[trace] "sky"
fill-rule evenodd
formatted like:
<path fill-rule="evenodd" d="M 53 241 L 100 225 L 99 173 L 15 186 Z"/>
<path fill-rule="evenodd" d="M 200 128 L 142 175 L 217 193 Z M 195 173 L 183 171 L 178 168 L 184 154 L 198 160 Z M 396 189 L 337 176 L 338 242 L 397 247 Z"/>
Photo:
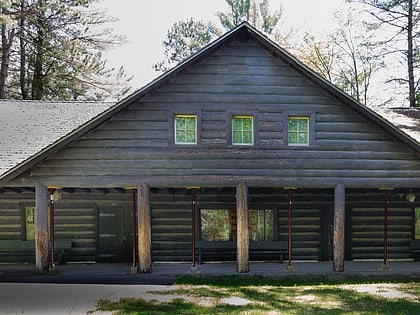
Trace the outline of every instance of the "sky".
<path fill-rule="evenodd" d="M 162 43 L 173 24 L 181 20 L 193 17 L 198 20 L 218 22 L 217 11 L 228 12 L 228 7 L 225 0 L 110 0 L 101 0 L 98 5 L 106 11 L 107 15 L 117 18 L 120 21 L 110 24 L 116 34 L 124 35 L 128 41 L 124 44 L 109 51 L 104 52 L 103 57 L 107 60 L 109 66 L 117 68 L 124 66 L 126 73 L 133 78 L 131 84 L 133 90 L 139 89 L 161 74 L 154 71 L 152 65 L 162 60 L 164 50 Z M 341 7 L 345 0 L 270 0 L 271 7 L 274 11 L 283 5 L 283 16 L 284 21 L 282 25 L 286 30 L 293 28 L 300 32 L 307 30 L 317 33 L 333 29 L 333 13 Z"/>

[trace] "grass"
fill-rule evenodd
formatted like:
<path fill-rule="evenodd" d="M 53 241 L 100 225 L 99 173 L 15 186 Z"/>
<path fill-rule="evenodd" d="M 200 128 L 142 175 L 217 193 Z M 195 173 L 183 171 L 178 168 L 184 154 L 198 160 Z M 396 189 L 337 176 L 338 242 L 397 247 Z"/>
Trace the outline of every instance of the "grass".
<path fill-rule="evenodd" d="M 302 278 L 274 279 L 257 276 L 234 276 L 214 277 L 184 276 L 177 279 L 177 285 L 173 290 L 157 292 L 152 292 L 157 295 L 157 300 L 147 301 L 140 299 L 122 299 L 118 301 L 102 300 L 98 302 L 98 310 L 115 312 L 115 314 L 211 314 L 312 314 L 420 314 L 420 284 L 412 279 L 395 278 L 383 280 L 369 280 L 358 278 L 354 279 L 332 280 L 321 278 Z M 402 293 L 409 294 L 418 299 L 386 298 L 368 293 L 361 293 L 346 287 L 347 285 L 364 284 L 393 283 Z M 226 302 L 234 296 L 244 303 L 233 304 Z M 169 301 L 158 301 L 158 297 L 168 297 Z"/>

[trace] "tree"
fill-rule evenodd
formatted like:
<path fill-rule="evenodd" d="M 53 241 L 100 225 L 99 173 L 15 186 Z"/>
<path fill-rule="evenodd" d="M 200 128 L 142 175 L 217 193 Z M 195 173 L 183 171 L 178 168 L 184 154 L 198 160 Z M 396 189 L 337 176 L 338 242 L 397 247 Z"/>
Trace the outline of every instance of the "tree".
<path fill-rule="evenodd" d="M 1 52 L 0 75 L 0 99 L 6 98 L 6 85 L 9 72 L 9 67 L 11 50 L 12 46 L 15 36 L 15 31 L 16 29 L 13 25 L 13 20 L 10 19 L 11 13 L 10 15 L 9 8 L 12 3 L 4 1 L 5 2 L 0 3 L 0 10 L 1 44 Z M 12 27 L 7 27 L 8 23 Z"/>
<path fill-rule="evenodd" d="M 125 76 L 122 70 L 107 69 L 106 62 L 102 60 L 101 51 L 121 43 L 124 38 L 114 35 L 110 30 L 101 28 L 106 23 L 112 20 L 101 11 L 90 8 L 94 0 L 18 0 L 11 3 L 6 14 L 13 19 L 15 23 L 3 23 L 5 28 L 15 32 L 17 40 L 11 41 L 10 62 L 10 68 L 8 72 L 7 85 L 9 89 L 9 97 L 28 99 L 58 99 L 62 100 L 91 99 L 98 100 L 110 95 L 119 97 L 128 91 L 128 83 L 130 79 Z"/>
<path fill-rule="evenodd" d="M 338 53 L 337 58 L 337 72 L 336 85 L 353 97 L 361 103 L 367 105 L 368 101 L 369 89 L 373 75 L 377 70 L 383 67 L 382 54 L 373 40 L 372 29 L 368 30 L 364 29 L 360 23 L 355 21 L 351 13 L 346 16 L 339 16 L 340 26 L 332 37 L 334 45 Z"/>
<path fill-rule="evenodd" d="M 206 23 L 202 21 L 196 21 L 192 18 L 180 21 L 174 24 L 171 29 L 167 32 L 167 36 L 163 43 L 165 50 L 164 52 L 165 60 L 157 63 L 153 66 L 156 71 L 167 71 L 172 65 L 180 62 L 197 52 L 217 36 L 217 29 L 210 23 Z"/>
<path fill-rule="evenodd" d="M 331 36 L 329 39 L 323 41 L 317 40 L 311 33 L 306 33 L 304 37 L 304 45 L 298 53 L 300 60 L 330 82 L 333 82 L 334 74 L 334 68 L 336 56 L 336 49 L 331 40 Z"/>
<path fill-rule="evenodd" d="M 221 23 L 224 28 L 228 31 L 241 23 L 245 21 L 250 21 L 251 0 L 225 0 L 230 7 L 231 11 L 227 13 L 219 12 L 217 14 Z"/>
<path fill-rule="evenodd" d="M 381 54 L 378 50 L 378 48 L 373 42 L 373 36 L 372 32 L 365 29 L 355 21 L 351 14 L 345 16 L 341 15 L 335 15 L 339 22 L 339 26 L 334 32 L 326 35 L 325 39 L 321 40 L 316 40 L 314 36 L 308 33 L 305 35 L 304 45 L 300 50 L 299 55 L 301 60 L 321 75 L 361 103 L 368 105 L 369 101 L 369 90 L 374 73 L 383 66 Z"/>
<path fill-rule="evenodd" d="M 188 57 L 197 52 L 217 36 L 223 33 L 211 23 L 196 21 L 192 18 L 175 23 L 167 34 L 166 38 L 163 42 L 165 60 L 159 62 L 154 65 L 155 71 L 166 71 L 172 66 L 184 60 Z M 276 27 L 279 22 L 283 12 L 280 6 L 280 10 L 272 12 L 269 7 L 269 0 L 226 0 L 231 10 L 227 13 L 217 12 L 221 25 L 228 31 L 244 21 L 248 21 L 256 27 L 260 29 L 268 35 L 272 35 L 279 41 L 286 42 L 288 34 L 283 35 L 276 31 Z"/>
<path fill-rule="evenodd" d="M 420 17 L 419 0 L 354 0 L 351 2 L 356 2 L 364 4 L 367 8 L 366 10 L 370 13 L 383 28 L 388 28 L 393 30 L 391 35 L 383 41 L 383 45 L 388 47 L 388 53 L 394 54 L 395 53 L 399 54 L 405 64 L 407 77 L 396 77 L 392 79 L 402 84 L 408 84 L 408 98 L 410 107 L 420 107 L 419 75 L 418 71 L 420 64 L 419 52 L 420 50 L 419 42 L 420 36 Z"/>

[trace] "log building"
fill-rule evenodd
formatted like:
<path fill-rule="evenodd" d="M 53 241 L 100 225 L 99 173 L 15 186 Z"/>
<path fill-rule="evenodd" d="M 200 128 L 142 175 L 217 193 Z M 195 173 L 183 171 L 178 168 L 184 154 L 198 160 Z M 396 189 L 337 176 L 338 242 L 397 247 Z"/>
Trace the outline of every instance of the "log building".
<path fill-rule="evenodd" d="M 40 135 L 33 134 L 20 152 L 2 150 L 0 182 L 0 262 L 32 261 L 40 272 L 57 261 L 128 261 L 139 266 L 140 272 L 149 272 L 154 261 L 196 261 L 198 254 L 203 261 L 236 259 L 238 272 L 247 272 L 251 260 L 278 260 L 280 253 L 291 266 L 293 260 L 331 260 L 335 271 L 343 271 L 344 260 L 367 259 L 410 259 L 415 257 L 413 246 L 420 235 L 420 146 L 418 142 L 372 110 L 358 103 L 311 70 L 247 23 L 243 23 L 179 65 L 117 104 L 99 104 L 90 116 L 74 123 L 72 127 L 33 152 L 27 150 Z M 88 112 L 81 107 L 72 113 L 75 118 Z"/>

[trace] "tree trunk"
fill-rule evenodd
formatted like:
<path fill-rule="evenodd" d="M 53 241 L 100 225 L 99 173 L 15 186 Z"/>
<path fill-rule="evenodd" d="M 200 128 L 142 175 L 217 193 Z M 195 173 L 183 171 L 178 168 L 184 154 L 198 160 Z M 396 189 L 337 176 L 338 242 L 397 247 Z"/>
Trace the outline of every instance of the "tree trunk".
<path fill-rule="evenodd" d="M 408 69 L 409 92 L 409 101 L 410 107 L 417 107 L 416 100 L 415 82 L 414 71 L 414 66 L 413 43 L 413 0 L 408 1 L 409 6 L 408 11 L 407 33 L 408 47 L 407 55 Z"/>
<path fill-rule="evenodd" d="M 0 99 L 5 99 L 7 96 L 6 86 L 7 84 L 7 78 L 9 73 L 10 51 L 11 47 L 14 37 L 15 30 L 13 29 L 8 32 L 7 31 L 6 25 L 1 25 L 1 54 L 0 77 Z"/>
<path fill-rule="evenodd" d="M 20 10 L 21 10 L 20 25 L 20 34 L 19 38 L 20 44 L 20 52 L 19 50 L 20 63 L 19 76 L 21 95 L 23 100 L 29 99 L 28 98 L 28 92 L 26 76 L 26 53 L 24 36 L 25 22 L 25 14 L 23 14 L 23 13 L 25 9 L 25 1 L 22 0 Z"/>

